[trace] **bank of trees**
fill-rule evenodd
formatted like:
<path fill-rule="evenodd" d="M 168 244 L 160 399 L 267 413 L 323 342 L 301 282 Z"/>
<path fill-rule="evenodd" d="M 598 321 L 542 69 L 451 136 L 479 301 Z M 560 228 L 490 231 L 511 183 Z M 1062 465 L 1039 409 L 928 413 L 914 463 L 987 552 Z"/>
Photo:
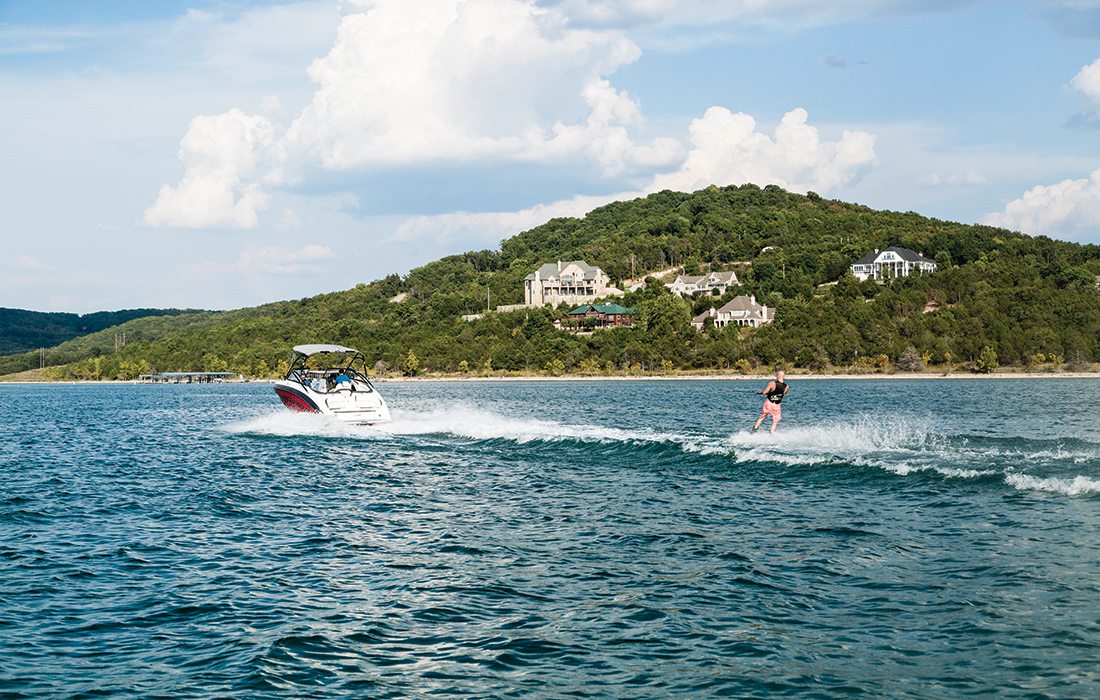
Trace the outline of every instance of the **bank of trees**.
<path fill-rule="evenodd" d="M 692 194 L 669 192 L 598 208 L 582 219 L 556 219 L 505 241 L 499 250 L 456 255 L 346 291 L 236 311 L 168 319 L 117 353 L 91 343 L 59 346 L 54 352 L 66 364 L 57 375 L 104 378 L 128 376 L 139 370 L 229 370 L 264 377 L 284 371 L 291 345 L 307 342 L 336 342 L 363 348 L 371 365 L 408 371 L 410 354 L 416 358 L 416 372 L 571 372 L 584 373 L 772 367 L 867 369 L 919 364 L 926 367 L 1053 366 L 1100 361 L 1099 248 L 859 206 L 750 185 L 707 189 Z M 458 316 L 484 310 L 487 295 L 494 305 L 522 302 L 523 277 L 544 262 L 578 258 L 603 267 L 614 279 L 676 265 L 695 270 L 735 267 L 743 283 L 720 298 L 685 300 L 669 295 L 658 282 L 619 301 L 635 308 L 636 327 L 605 330 L 583 337 L 554 328 L 568 309 L 528 309 L 462 322 Z M 849 264 L 870 250 L 899 244 L 932 256 L 941 264 L 938 273 L 879 284 L 858 281 L 846 273 Z M 729 328 L 698 333 L 688 325 L 691 317 L 738 294 L 751 294 L 776 309 L 776 324 L 756 331 Z"/>

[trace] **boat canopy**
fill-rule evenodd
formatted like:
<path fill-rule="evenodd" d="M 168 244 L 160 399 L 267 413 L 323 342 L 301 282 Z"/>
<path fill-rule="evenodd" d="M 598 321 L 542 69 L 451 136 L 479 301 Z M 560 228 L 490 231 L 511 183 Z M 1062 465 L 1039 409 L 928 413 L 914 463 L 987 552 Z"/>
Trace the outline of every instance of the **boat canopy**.
<path fill-rule="evenodd" d="M 303 345 L 294 346 L 293 350 L 300 355 L 309 356 L 321 353 L 358 353 L 359 351 L 355 349 L 333 344 L 307 344 Z"/>

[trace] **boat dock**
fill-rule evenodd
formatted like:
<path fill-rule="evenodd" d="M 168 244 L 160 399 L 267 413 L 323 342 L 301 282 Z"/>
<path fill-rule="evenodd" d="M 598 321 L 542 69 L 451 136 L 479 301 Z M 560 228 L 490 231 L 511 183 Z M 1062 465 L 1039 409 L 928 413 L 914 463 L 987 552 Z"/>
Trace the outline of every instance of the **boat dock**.
<path fill-rule="evenodd" d="M 153 374 L 140 375 L 138 380 L 148 383 L 168 383 L 181 384 L 222 382 L 238 375 L 234 372 L 222 371 L 224 372 L 164 372 Z"/>

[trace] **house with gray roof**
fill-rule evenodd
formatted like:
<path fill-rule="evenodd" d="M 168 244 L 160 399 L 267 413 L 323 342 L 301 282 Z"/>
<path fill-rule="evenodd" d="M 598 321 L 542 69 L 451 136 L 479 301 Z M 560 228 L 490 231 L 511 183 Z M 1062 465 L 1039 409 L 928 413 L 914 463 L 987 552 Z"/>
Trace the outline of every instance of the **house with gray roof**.
<path fill-rule="evenodd" d="M 694 276 L 681 274 L 672 282 L 665 285 L 672 293 L 682 296 L 693 296 L 701 294 L 720 296 L 726 292 L 729 287 L 738 285 L 739 281 L 734 271 L 725 271 L 721 272 L 715 271 L 704 275 Z"/>
<path fill-rule="evenodd" d="M 882 279 L 889 279 L 908 276 L 912 274 L 925 274 L 935 272 L 937 266 L 934 261 L 912 250 L 897 246 L 892 246 L 883 251 L 876 250 L 864 256 L 851 265 L 852 274 L 863 282 L 869 278 L 877 280 Z"/>
<path fill-rule="evenodd" d="M 703 330 L 709 317 L 715 328 L 722 328 L 728 325 L 757 328 L 767 324 L 771 324 L 774 320 L 774 309 L 758 303 L 754 296 L 741 295 L 736 297 L 718 309 L 711 308 L 698 315 L 692 320 L 691 325 L 698 330 Z"/>
<path fill-rule="evenodd" d="M 593 301 L 602 297 L 622 295 L 622 291 L 608 285 L 610 280 L 601 268 L 588 265 L 584 260 L 575 260 L 544 264 L 525 278 L 525 304 L 529 306 L 556 305 L 560 303 L 580 304 Z"/>

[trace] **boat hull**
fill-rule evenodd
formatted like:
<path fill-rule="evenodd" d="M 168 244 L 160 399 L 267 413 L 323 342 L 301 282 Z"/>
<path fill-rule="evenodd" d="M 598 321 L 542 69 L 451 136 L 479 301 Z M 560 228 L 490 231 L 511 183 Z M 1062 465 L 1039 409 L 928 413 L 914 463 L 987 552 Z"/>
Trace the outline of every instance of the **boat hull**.
<path fill-rule="evenodd" d="M 392 419 L 385 401 L 377 391 L 347 391 L 317 392 L 303 386 L 299 383 L 283 380 L 275 383 L 274 390 L 284 405 L 289 409 L 296 412 L 318 413 L 331 416 L 349 424 L 368 425 L 388 422 Z"/>

